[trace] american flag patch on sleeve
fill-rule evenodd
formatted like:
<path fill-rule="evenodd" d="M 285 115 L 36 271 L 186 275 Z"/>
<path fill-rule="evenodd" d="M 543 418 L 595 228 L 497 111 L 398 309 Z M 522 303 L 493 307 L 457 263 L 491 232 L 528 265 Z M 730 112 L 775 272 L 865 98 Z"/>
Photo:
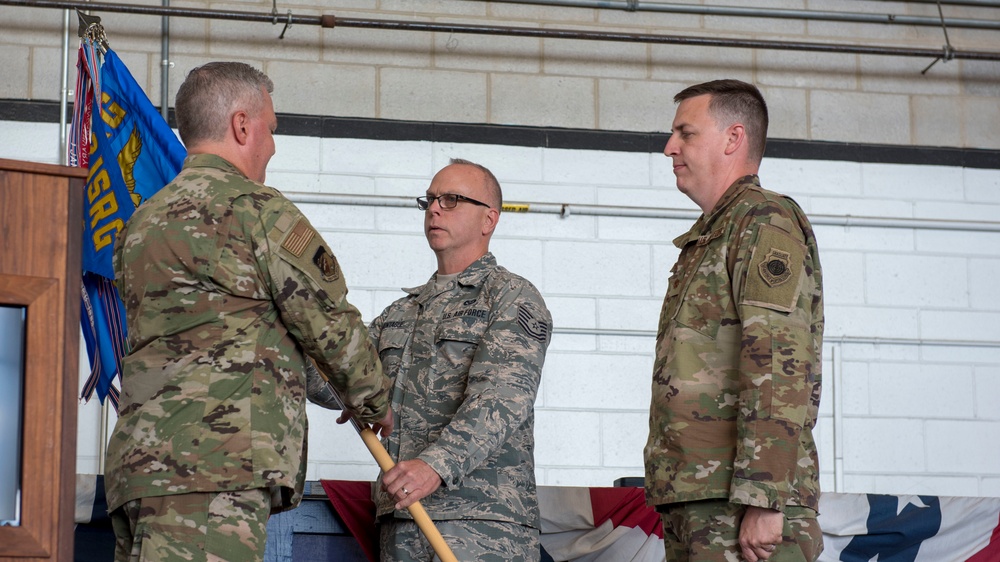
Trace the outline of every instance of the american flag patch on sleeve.
<path fill-rule="evenodd" d="M 300 218 L 285 238 L 281 247 L 289 252 L 296 257 L 300 257 L 306 248 L 315 236 L 316 232 L 311 227 L 305 219 Z"/>

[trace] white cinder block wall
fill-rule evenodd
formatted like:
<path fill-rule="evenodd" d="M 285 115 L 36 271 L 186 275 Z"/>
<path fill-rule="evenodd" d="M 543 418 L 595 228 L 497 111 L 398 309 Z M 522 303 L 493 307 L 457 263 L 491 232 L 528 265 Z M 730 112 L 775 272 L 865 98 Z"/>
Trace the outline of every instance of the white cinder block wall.
<path fill-rule="evenodd" d="M 824 490 L 1000 497 L 1000 348 L 1000 301 L 995 294 L 1000 267 L 1000 233 L 904 228 L 816 226 L 824 269 L 827 319 L 820 446 Z M 545 296 L 556 326 L 536 407 L 538 478 L 546 485 L 610 485 L 617 477 L 641 475 L 655 328 L 668 273 L 677 253 L 670 240 L 687 229 L 691 221 L 511 213 L 504 213 L 492 247 L 501 263 L 532 280 Z M 348 193 L 416 196 L 424 192 L 432 174 L 454 156 L 482 162 L 496 171 L 508 202 L 550 202 L 694 209 L 693 204 L 676 191 L 664 155 L 422 142 L 400 142 L 279 136 L 267 182 L 288 192 Z M 760 173 L 766 186 L 789 193 L 812 215 L 988 220 L 1000 217 L 1000 171 L 927 166 L 769 159 Z M 350 298 L 368 321 L 400 294 L 398 287 L 421 284 L 436 265 L 421 233 L 422 214 L 414 208 L 302 204 L 338 256 L 351 289 Z M 310 405 L 310 478 L 371 479 L 378 471 L 352 429 L 335 425 L 335 414 Z M 0 122 L 1 136 L 25 139 L 18 146 L 5 143 L 0 157 L 53 161 L 55 125 Z M 80 412 L 79 471 L 96 471 L 100 418 L 94 401 Z M 633 330 L 650 335 L 626 336 L 577 333 L 588 330 Z"/>
<path fill-rule="evenodd" d="M 1000 382 L 1000 303 L 993 293 L 1000 268 L 1000 233 L 925 229 L 816 226 L 826 278 L 827 337 L 820 437 L 824 489 L 838 491 L 956 495 L 1000 495 L 1000 409 L 995 405 Z M 670 241 L 689 227 L 691 221 L 504 213 L 492 246 L 502 264 L 534 281 L 548 301 L 556 327 L 537 404 L 537 458 L 540 482 L 550 485 L 610 485 L 617 477 L 641 475 L 654 337 L 566 334 L 565 329 L 654 331 L 669 269 L 678 254 Z M 269 173 L 272 182 L 289 190 L 300 180 L 334 192 L 339 184 L 363 193 L 415 196 L 423 192 L 431 175 L 452 157 L 469 158 L 493 167 L 504 186 L 506 200 L 694 209 L 676 188 L 663 155 L 417 142 L 294 139 L 299 152 L 320 151 L 320 166 L 309 177 L 285 175 L 280 151 Z M 792 194 L 810 214 L 994 221 L 1000 216 L 1000 171 L 924 166 L 773 159 L 761 171 L 766 186 Z M 369 319 L 400 294 L 394 287 L 420 284 L 431 274 L 435 263 L 420 233 L 422 216 L 416 209 L 305 206 L 340 258 L 355 300 Z M 345 427 L 330 431 L 332 414 L 313 410 L 314 436 L 321 435 L 328 458 L 313 456 L 312 475 L 322 478 L 370 477 L 377 472 Z M 349 463 L 335 458 L 337 442 L 353 450 Z M 338 160 L 337 153 L 368 156 Z"/>
<path fill-rule="evenodd" d="M 171 17 L 171 101 L 185 71 L 208 60 L 240 59 L 262 68 L 276 81 L 275 104 L 280 113 L 455 123 L 484 123 L 644 132 L 669 129 L 673 94 L 692 83 L 726 76 L 754 81 L 770 103 L 772 138 L 1000 150 L 1000 63 L 954 60 L 920 72 L 931 61 L 917 58 L 522 38 L 293 26 L 281 41 L 277 25 Z M 816 225 L 825 274 L 827 322 L 820 443 L 824 489 L 836 491 L 1000 496 L 1000 297 L 1000 232 Z M 691 221 L 504 213 L 492 248 L 502 263 L 540 287 L 557 323 L 537 405 L 537 457 L 540 482 L 551 485 L 609 485 L 617 477 L 640 475 L 648 405 L 653 335 L 668 274 L 677 252 L 670 243 Z M 287 191 L 416 196 L 423 192 L 432 174 L 454 155 L 480 161 L 498 173 L 508 200 L 695 209 L 675 188 L 667 161 L 659 154 L 281 136 L 268 183 Z M 941 48 L 941 28 L 585 9 L 462 0 L 346 0 L 330 3 L 294 0 L 278 6 L 299 15 L 329 14 L 352 17 L 927 48 Z M 872 216 L 1000 222 L 1000 162 L 993 169 L 769 159 L 761 172 L 766 187 L 792 194 L 813 217 Z M 422 283 L 435 264 L 420 232 L 421 216 L 415 209 L 303 205 L 342 261 L 354 302 L 369 319 L 400 294 L 397 288 Z M 1 6 L 0 13 L 0 100 L 59 100 L 63 10 Z M 160 17 L 106 13 L 102 15 L 113 46 L 154 102 L 160 103 Z M 333 415 L 312 407 L 310 478 L 372 478 L 375 466 L 350 429 L 336 426 Z M 56 163 L 58 128 L 39 118 L 7 115 L 0 119 L 0 157 Z M 770 0 L 764 8 L 868 12 L 937 17 L 935 5 L 883 1 Z M 80 409 L 79 472 L 97 471 L 101 418 L 93 402 Z M 995 30 L 948 29 L 955 49 L 1000 51 Z M 997 21 L 1000 9 L 944 5 L 945 17 Z M 242 0 L 226 8 L 270 12 L 268 0 Z M 191 0 L 189 7 L 221 8 L 205 0 Z M 607 330 L 637 330 L 641 335 L 608 335 Z M 733 2 L 706 0 L 697 4 L 723 6 Z"/>

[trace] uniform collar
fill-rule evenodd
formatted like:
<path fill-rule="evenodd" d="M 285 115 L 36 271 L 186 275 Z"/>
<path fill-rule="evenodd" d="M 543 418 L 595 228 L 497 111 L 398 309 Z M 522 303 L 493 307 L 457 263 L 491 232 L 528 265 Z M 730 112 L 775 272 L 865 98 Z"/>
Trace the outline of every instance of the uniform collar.
<path fill-rule="evenodd" d="M 471 264 L 457 276 L 456 280 L 458 284 L 466 286 L 475 286 L 480 284 L 482 280 L 497 264 L 496 259 L 491 252 L 488 252 Z M 440 293 L 435 293 L 433 290 L 436 273 L 426 283 L 420 286 L 409 288 L 403 288 L 404 291 L 412 296 L 420 296 L 421 303 Z"/>
<path fill-rule="evenodd" d="M 752 174 L 740 178 L 730 185 L 710 213 L 701 215 L 688 232 L 672 240 L 675 247 L 682 248 L 689 243 L 712 231 L 719 219 L 746 190 L 753 188 L 760 189 L 759 176 Z"/>
<path fill-rule="evenodd" d="M 215 168 L 223 171 L 227 173 L 232 173 L 247 178 L 238 168 L 227 160 L 217 155 L 209 153 L 198 153 L 196 154 L 189 154 L 184 160 L 183 165 L 183 169 L 202 167 Z"/>

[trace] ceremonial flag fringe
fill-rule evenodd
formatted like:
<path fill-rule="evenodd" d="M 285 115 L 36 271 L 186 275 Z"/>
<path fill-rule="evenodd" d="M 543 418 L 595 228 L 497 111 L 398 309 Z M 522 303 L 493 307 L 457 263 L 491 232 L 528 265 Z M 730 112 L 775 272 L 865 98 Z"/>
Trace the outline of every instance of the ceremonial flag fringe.
<path fill-rule="evenodd" d="M 822 494 L 820 503 L 821 513 L 819 521 L 824 534 L 825 550 L 820 558 L 821 562 L 1000 562 L 1000 498 L 947 497 L 941 496 L 905 496 L 866 494 Z"/>
<path fill-rule="evenodd" d="M 1000 498 L 988 498 L 825 493 L 821 496 L 819 520 L 826 546 L 818 562 L 1000 562 Z M 539 486 L 538 491 L 541 525 L 541 561 L 618 562 L 663 562 L 665 554 L 660 515 L 645 503 L 642 487 L 569 487 Z M 334 508 L 369 560 L 378 561 L 375 507 L 370 500 L 372 482 L 323 480 L 322 484 Z"/>
<path fill-rule="evenodd" d="M 127 330 L 123 304 L 112 281 L 114 277 L 112 258 L 116 236 L 137 207 L 175 177 L 180 170 L 186 152 L 183 146 L 133 78 L 124 64 L 104 41 L 92 37 L 90 32 L 79 49 L 77 84 L 69 146 L 71 165 L 88 168 L 83 221 L 83 280 L 81 312 L 81 325 L 92 370 L 80 396 L 89 401 L 95 390 L 102 403 L 108 395 L 117 411 L 119 391 L 113 380 L 120 378 L 121 360 L 127 352 Z"/>
<path fill-rule="evenodd" d="M 543 487 L 538 487 L 538 497 L 541 514 L 541 545 L 551 560 L 663 562 L 665 554 L 660 515 L 646 505 L 643 488 L 633 487 Z"/>
<path fill-rule="evenodd" d="M 819 520 L 825 547 L 818 562 L 1000 562 L 1000 498 L 988 498 L 831 493 L 821 495 Z M 659 515 L 644 503 L 641 488 L 583 488 L 542 486 L 538 490 L 542 522 L 541 543 L 552 559 L 594 562 L 630 561 L 662 561 L 665 557 Z"/>

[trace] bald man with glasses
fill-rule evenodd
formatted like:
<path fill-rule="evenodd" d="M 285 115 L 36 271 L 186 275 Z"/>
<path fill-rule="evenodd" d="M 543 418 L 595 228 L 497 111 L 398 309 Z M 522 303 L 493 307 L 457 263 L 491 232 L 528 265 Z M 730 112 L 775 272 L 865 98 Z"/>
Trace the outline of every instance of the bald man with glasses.
<path fill-rule="evenodd" d="M 539 519 L 534 472 L 534 403 L 553 323 L 540 293 L 530 282 L 498 265 L 488 246 L 499 219 L 503 197 L 498 181 L 486 167 L 456 158 L 434 176 L 425 196 L 417 198 L 417 207 L 424 212 L 424 233 L 437 258 L 438 268 L 425 285 L 405 290 L 407 295 L 390 305 L 370 326 L 370 334 L 393 386 L 390 403 L 397 417 L 394 431 L 385 443 L 397 466 L 381 475 L 374 493 L 380 525 L 381 561 L 431 561 L 435 553 L 404 509 L 419 499 L 459 560 L 539 561 Z"/>

